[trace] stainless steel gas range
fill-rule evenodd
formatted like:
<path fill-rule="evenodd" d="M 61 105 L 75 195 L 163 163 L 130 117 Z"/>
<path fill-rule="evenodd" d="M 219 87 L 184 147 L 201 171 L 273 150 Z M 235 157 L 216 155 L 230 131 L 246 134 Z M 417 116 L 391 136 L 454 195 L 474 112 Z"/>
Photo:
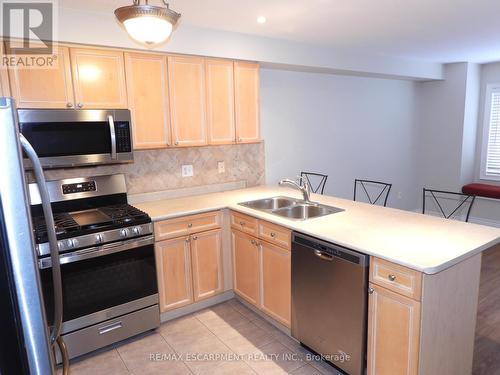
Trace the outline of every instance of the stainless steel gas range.
<path fill-rule="evenodd" d="M 115 175 L 52 181 L 47 182 L 53 214 L 60 258 L 63 302 L 63 320 L 61 334 L 67 346 L 70 359 L 145 331 L 156 328 L 160 325 L 154 248 L 153 225 L 147 214 L 128 204 L 124 175 Z M 29 184 L 29 192 L 34 234 L 47 316 L 51 325 L 50 317 L 54 316 L 54 310 L 50 249 L 46 224 L 44 218 L 37 184 Z"/>

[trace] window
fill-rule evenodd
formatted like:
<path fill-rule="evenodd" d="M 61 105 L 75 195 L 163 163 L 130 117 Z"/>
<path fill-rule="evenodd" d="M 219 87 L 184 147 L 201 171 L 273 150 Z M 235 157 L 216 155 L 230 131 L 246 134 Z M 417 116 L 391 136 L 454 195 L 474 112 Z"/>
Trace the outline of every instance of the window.
<path fill-rule="evenodd" d="M 500 84 L 491 84 L 487 86 L 486 95 L 486 103 L 484 117 L 484 128 L 482 149 L 481 174 L 480 175 L 481 179 L 492 180 L 500 180 Z"/>

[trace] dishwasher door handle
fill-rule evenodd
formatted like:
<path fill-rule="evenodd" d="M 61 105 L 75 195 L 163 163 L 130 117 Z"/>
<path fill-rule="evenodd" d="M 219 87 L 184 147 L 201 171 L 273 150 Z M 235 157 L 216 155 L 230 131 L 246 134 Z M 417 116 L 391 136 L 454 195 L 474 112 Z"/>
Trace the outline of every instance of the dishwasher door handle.
<path fill-rule="evenodd" d="M 327 261 L 332 261 L 334 256 L 328 255 L 324 253 L 319 250 L 314 250 L 314 254 L 321 259 Z"/>

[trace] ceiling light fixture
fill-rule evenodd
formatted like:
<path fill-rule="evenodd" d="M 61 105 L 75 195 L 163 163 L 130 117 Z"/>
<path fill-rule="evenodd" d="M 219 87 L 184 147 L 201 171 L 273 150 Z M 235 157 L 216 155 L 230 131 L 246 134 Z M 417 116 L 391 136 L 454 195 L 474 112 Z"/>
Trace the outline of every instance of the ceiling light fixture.
<path fill-rule="evenodd" d="M 123 24 L 129 35 L 135 40 L 141 43 L 151 46 L 159 44 L 167 40 L 177 22 L 182 15 L 170 9 L 168 3 L 164 0 L 162 0 L 165 7 L 159 6 L 153 6 L 148 4 L 148 0 L 144 0 L 144 4 L 141 4 L 141 0 L 133 0 L 133 5 L 117 8 L 114 13 L 119 22 Z"/>
<path fill-rule="evenodd" d="M 260 16 L 257 18 L 257 22 L 260 24 L 262 24 L 266 23 L 266 17 L 264 16 Z"/>

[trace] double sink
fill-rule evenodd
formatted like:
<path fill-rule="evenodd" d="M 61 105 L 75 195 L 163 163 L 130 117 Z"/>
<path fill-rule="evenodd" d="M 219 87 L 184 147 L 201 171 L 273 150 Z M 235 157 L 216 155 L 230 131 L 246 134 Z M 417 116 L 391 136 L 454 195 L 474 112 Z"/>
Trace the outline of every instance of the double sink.
<path fill-rule="evenodd" d="M 305 220 L 328 215 L 344 211 L 343 209 L 312 202 L 281 196 L 269 198 L 240 203 L 239 204 L 246 207 L 262 211 L 293 220 Z"/>

